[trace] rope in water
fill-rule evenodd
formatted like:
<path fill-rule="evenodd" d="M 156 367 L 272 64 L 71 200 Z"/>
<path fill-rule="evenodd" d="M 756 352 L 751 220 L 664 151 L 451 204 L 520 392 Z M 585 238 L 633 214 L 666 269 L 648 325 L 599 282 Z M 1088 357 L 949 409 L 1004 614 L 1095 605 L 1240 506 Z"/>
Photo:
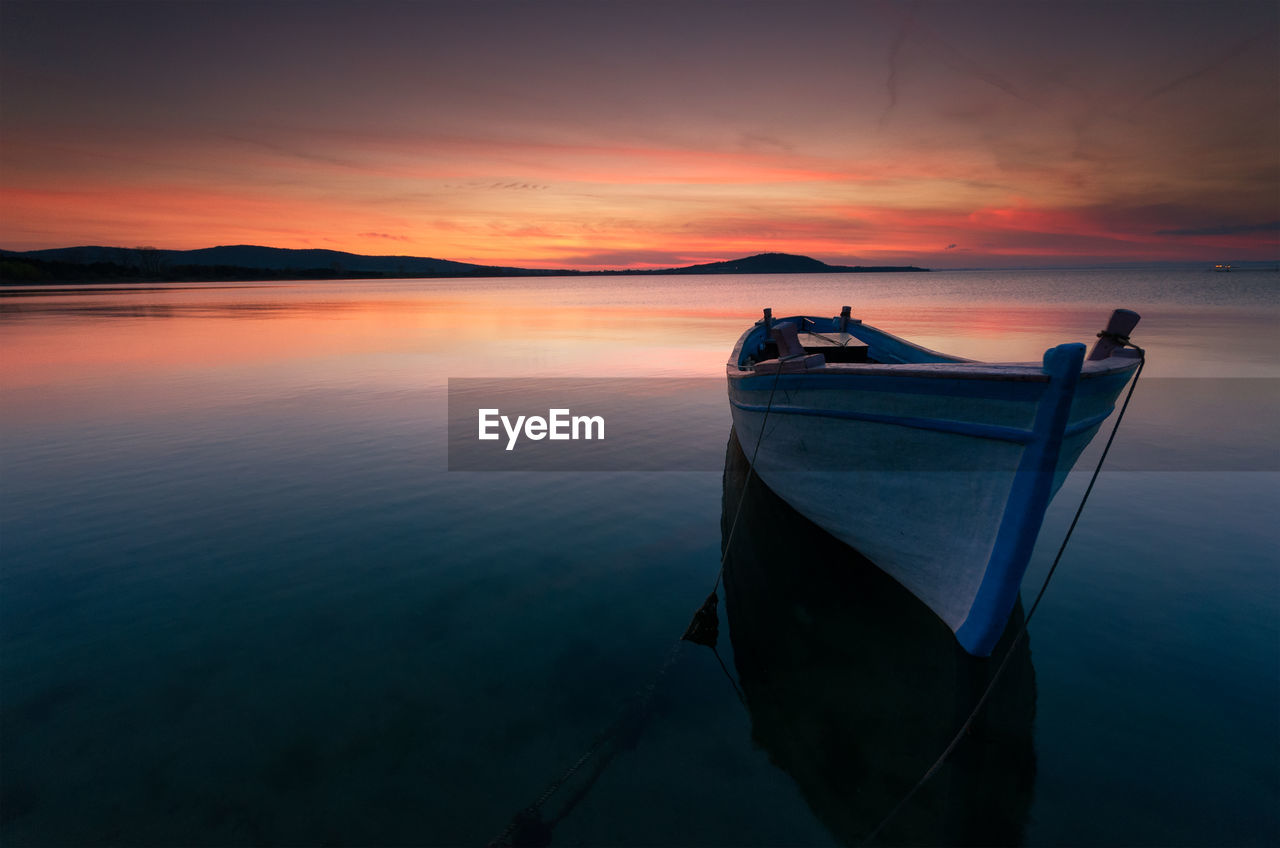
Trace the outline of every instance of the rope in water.
<path fill-rule="evenodd" d="M 917 782 L 860 844 L 869 845 L 900 812 L 926 782 L 935 775 L 969 731 L 1021 641 L 1025 638 L 1029 624 L 1036 611 L 1063 556 L 1109 452 L 1145 364 L 1145 351 L 1123 338 L 1124 345 L 1138 351 L 1140 358 L 1139 364 L 1112 429 L 1087 486 L 1048 572 L 1014 639 L 980 697 L 964 722 L 944 750 Z"/>
<path fill-rule="evenodd" d="M 677 659 L 684 645 L 683 640 L 677 640 L 670 649 L 665 660 L 650 683 L 636 692 L 609 726 L 597 735 L 585 752 L 570 766 L 549 784 L 536 800 L 515 814 L 503 832 L 488 843 L 489 848 L 497 846 L 549 845 L 551 833 L 555 826 L 566 817 L 586 795 L 612 759 L 627 744 L 620 744 L 598 756 L 597 764 L 586 785 L 571 797 L 554 817 L 544 821 L 541 814 L 543 806 L 578 772 L 609 743 L 622 739 L 633 744 L 642 731 L 658 684 Z"/>
<path fill-rule="evenodd" d="M 724 538 L 722 556 L 713 587 L 703 604 L 695 614 L 681 639 L 712 647 L 714 652 L 718 631 L 718 620 L 716 612 L 718 601 L 717 594 L 748 491 L 760 447 L 782 369 L 783 358 L 779 357 L 778 370 L 771 385 L 770 392 L 742 489 L 727 536 Z M 734 688 L 745 705 L 745 701 L 735 681 Z"/>
<path fill-rule="evenodd" d="M 608 752 L 597 760 L 597 765 L 586 786 L 577 792 L 553 818 L 543 822 L 541 815 L 542 807 L 609 742 L 613 741 L 626 731 L 635 739 L 641 731 L 658 684 L 678 658 L 686 641 L 701 641 L 689 638 L 698 626 L 710 617 L 710 640 L 709 645 L 740 700 L 745 704 L 745 697 L 715 649 L 715 632 L 718 626 L 715 611 L 716 592 L 722 578 L 729 549 L 746 497 L 746 486 L 739 499 L 712 592 L 687 629 L 685 635 L 675 642 L 662 665 L 650 683 L 636 693 L 617 719 L 596 737 L 584 753 L 557 778 L 553 780 L 538 798 L 515 815 L 504 831 L 488 843 L 489 847 L 534 844 L 549 844 L 551 830 L 581 801 L 617 751 Z M 782 362 L 780 358 L 747 473 L 749 484 L 782 369 Z"/>
<path fill-rule="evenodd" d="M 750 460 L 742 491 L 737 504 L 729 533 L 724 542 L 724 549 L 720 563 L 719 569 L 711 595 L 715 595 L 721 581 L 731 545 L 746 498 L 749 484 L 753 475 L 757 457 L 764 435 L 765 429 L 782 371 L 782 360 L 779 358 L 779 366 L 772 384 L 766 407 L 761 420 L 760 428 Z"/>

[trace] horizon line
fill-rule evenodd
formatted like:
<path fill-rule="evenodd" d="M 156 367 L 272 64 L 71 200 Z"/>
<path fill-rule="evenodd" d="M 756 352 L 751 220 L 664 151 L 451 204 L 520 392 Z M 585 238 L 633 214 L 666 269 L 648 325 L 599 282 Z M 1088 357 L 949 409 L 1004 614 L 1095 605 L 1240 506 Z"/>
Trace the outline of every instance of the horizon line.
<path fill-rule="evenodd" d="M 1218 265 L 1226 265 L 1243 270 L 1280 270 L 1280 258 L 1224 261 L 1219 257 L 1195 260 L 1183 259 L 1119 259 L 1104 261 L 1029 263 L 1005 265 L 981 264 L 924 268 L 917 260 L 909 260 L 906 264 L 878 262 L 866 266 L 841 262 L 833 263 L 808 254 L 777 250 L 770 250 L 738 256 L 694 262 L 686 265 L 618 266 L 606 269 L 599 268 L 547 267 L 484 263 L 405 253 L 360 253 L 356 251 L 322 247 L 283 247 L 242 242 L 233 244 L 217 244 L 194 248 L 165 248 L 143 245 L 78 244 L 22 250 L 0 247 L 0 254 L 24 256 L 34 253 L 84 249 L 186 253 L 223 248 L 257 248 L 301 253 L 310 251 L 336 253 L 371 259 L 411 259 L 444 262 L 483 268 L 520 270 L 552 275 L 557 271 L 578 275 L 595 275 L 615 273 L 645 274 L 739 261 L 762 256 L 787 256 L 813 260 L 832 267 L 918 267 L 925 270 L 962 271 L 1009 271 L 1168 268 L 1192 268 L 1202 266 L 1211 269 Z M 406 276 L 399 279 L 416 279 L 422 277 Z"/>

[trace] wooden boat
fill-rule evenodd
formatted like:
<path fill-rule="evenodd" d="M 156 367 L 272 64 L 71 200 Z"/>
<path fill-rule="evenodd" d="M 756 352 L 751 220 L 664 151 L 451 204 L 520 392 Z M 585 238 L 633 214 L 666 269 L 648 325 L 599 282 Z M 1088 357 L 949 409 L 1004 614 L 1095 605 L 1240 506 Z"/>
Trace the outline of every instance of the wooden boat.
<path fill-rule="evenodd" d="M 1041 363 L 982 363 L 931 351 L 858 321 L 847 306 L 835 319 L 802 316 L 774 319 L 770 311 L 740 337 L 726 368 L 733 423 L 762 480 L 797 511 L 871 560 L 921 600 L 950 627 L 963 649 L 976 656 L 989 656 L 1013 609 L 1048 503 L 1083 450 L 1097 432 L 1140 363 L 1140 353 L 1126 346 L 1138 314 L 1117 309 L 1087 357 L 1082 343 L 1063 344 L 1047 350 Z"/>

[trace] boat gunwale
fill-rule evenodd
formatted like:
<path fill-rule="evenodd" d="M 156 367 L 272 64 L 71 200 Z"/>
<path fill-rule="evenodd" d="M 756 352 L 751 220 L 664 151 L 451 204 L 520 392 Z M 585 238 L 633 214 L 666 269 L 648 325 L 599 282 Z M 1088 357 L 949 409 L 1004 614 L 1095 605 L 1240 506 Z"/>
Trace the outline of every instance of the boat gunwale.
<path fill-rule="evenodd" d="M 775 376 L 789 378 L 803 377 L 818 380 L 840 376 L 886 376 L 943 379 L 1047 382 L 1049 377 L 1041 363 L 1029 361 L 1017 362 L 987 362 L 964 359 L 928 349 L 868 325 L 857 324 L 931 357 L 942 357 L 949 361 L 911 363 L 851 362 L 828 362 L 818 368 L 758 375 L 753 366 L 742 365 L 742 351 L 749 338 L 763 330 L 763 321 L 757 321 L 740 336 L 726 365 L 727 377 L 731 380 L 741 380 L 756 377 L 771 381 Z M 1121 348 L 1105 359 L 1084 361 L 1080 374 L 1081 379 L 1089 379 L 1136 369 L 1140 359 L 1127 349 Z M 791 321 L 834 323 L 840 319 L 820 319 L 809 316 L 788 316 L 772 320 L 774 326 Z"/>

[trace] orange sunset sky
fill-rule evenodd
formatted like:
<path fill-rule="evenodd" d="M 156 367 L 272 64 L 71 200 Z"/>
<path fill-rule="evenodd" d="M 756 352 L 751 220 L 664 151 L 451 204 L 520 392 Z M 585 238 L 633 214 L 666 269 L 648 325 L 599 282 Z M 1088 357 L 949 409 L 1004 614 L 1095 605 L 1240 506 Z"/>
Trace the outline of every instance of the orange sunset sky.
<path fill-rule="evenodd" d="M 25 2 L 0 1 L 0 249 L 23 250 L 93 244 L 182 249 L 241 243 L 425 256 L 488 264 L 578 269 L 668 267 L 772 251 L 803 253 L 837 264 L 913 264 L 947 267 L 1277 260 L 1280 246 L 1280 4 L 1215 2 L 711 2 L 506 2 Z"/>

